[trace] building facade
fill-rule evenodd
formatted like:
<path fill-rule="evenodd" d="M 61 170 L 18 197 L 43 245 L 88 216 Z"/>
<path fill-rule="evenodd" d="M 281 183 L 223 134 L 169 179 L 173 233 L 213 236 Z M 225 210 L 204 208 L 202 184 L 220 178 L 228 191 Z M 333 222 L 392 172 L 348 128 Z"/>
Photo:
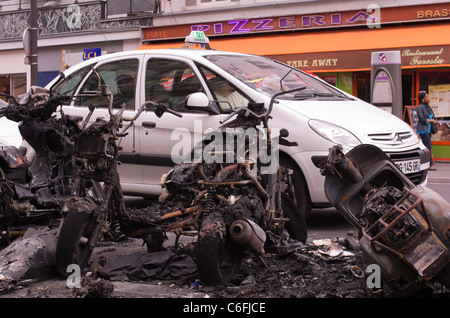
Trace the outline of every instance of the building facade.
<path fill-rule="evenodd" d="M 174 15 L 155 17 L 153 27 L 143 28 L 142 33 L 143 48 L 177 47 L 191 30 L 202 30 L 209 37 L 213 48 L 267 56 L 314 74 L 345 91 L 367 102 L 371 102 L 371 52 L 384 51 L 399 51 L 401 58 L 402 115 L 406 121 L 410 116 L 409 109 L 418 105 L 417 95 L 420 90 L 429 91 L 432 100 L 431 104 L 438 119 L 449 120 L 450 113 L 450 41 L 446 35 L 450 30 L 450 2 L 440 1 L 425 3 L 418 1 L 377 1 L 375 5 L 370 1 L 276 1 L 235 1 L 193 0 L 177 7 L 169 6 Z M 433 136 L 433 152 L 436 159 L 450 160 L 450 129 L 443 128 L 439 133 Z"/>
<path fill-rule="evenodd" d="M 142 26 L 151 26 L 153 16 L 159 12 L 158 1 L 129 1 L 124 7 L 124 1 L 82 1 L 47 1 L 31 0 L 37 3 L 38 45 L 38 85 L 43 86 L 65 69 L 88 58 L 104 54 L 135 49 L 140 43 L 140 30 Z M 30 1 L 0 1 L 0 60 L 5 62 L 0 71 L 0 87 L 3 92 L 17 96 L 27 90 L 30 86 L 30 66 L 24 63 L 24 31 L 30 27 Z"/>

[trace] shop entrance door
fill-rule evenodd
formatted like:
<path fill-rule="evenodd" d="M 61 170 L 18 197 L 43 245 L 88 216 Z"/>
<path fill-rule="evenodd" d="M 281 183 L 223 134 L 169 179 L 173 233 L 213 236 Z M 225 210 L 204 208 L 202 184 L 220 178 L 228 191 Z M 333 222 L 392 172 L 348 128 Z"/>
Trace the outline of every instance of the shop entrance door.
<path fill-rule="evenodd" d="M 369 103 L 370 103 L 370 72 L 354 72 L 354 88 L 353 90 L 356 97 Z"/>
<path fill-rule="evenodd" d="M 403 104 L 403 108 L 406 106 L 410 106 L 417 105 L 415 98 L 415 72 L 413 71 L 403 71 L 402 74 L 402 90 Z"/>

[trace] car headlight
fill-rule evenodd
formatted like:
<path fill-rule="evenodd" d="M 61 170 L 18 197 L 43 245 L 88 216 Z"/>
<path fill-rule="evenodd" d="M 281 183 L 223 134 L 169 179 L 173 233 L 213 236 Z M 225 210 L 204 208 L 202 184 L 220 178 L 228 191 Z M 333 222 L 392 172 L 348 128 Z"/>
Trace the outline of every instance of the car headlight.
<path fill-rule="evenodd" d="M 309 125 L 311 129 L 324 138 L 334 143 L 342 145 L 344 152 L 347 152 L 357 145 L 361 144 L 361 141 L 349 131 L 341 127 L 328 122 L 317 120 L 310 120 Z"/>

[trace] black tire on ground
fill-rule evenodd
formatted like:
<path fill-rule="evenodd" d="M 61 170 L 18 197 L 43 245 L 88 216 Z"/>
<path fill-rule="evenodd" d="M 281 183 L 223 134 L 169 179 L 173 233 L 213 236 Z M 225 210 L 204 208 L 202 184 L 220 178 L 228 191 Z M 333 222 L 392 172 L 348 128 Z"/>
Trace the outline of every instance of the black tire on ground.
<path fill-rule="evenodd" d="M 76 209 L 70 209 L 65 217 L 59 233 L 56 249 L 56 266 L 59 273 L 66 277 L 71 274 L 66 272 L 68 266 L 72 264 L 77 264 L 82 271 L 88 263 L 93 250 L 87 246 L 86 242 L 82 243 L 82 237 L 92 240 L 92 239 L 97 240 L 98 238 L 91 237 L 94 223 L 93 219 L 88 211 L 80 211 Z"/>
<path fill-rule="evenodd" d="M 203 283 L 210 285 L 219 285 L 230 281 L 233 276 L 239 273 L 240 268 L 243 256 L 243 252 L 242 247 L 233 242 L 227 234 L 222 239 L 218 232 L 209 230 L 207 231 L 201 231 L 195 249 L 197 268 L 200 279 Z"/>

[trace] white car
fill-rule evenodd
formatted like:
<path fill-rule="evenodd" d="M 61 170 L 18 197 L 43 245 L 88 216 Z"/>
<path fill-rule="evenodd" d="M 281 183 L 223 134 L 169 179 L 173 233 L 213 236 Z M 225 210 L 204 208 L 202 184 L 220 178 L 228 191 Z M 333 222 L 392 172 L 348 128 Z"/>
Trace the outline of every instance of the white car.
<path fill-rule="evenodd" d="M 299 204 L 304 213 L 308 213 L 312 207 L 330 206 L 324 192 L 324 178 L 314 163 L 326 158 L 331 147 L 340 143 L 346 151 L 359 144 L 371 144 L 381 147 L 416 184 L 425 183 L 430 162 L 430 154 L 409 125 L 393 115 L 358 99 L 328 84 L 314 76 L 265 57 L 220 51 L 184 48 L 163 50 L 139 50 L 111 54 L 88 60 L 72 67 L 65 72 L 65 79 L 54 88 L 57 93 L 74 94 L 89 90 L 95 90 L 98 84 L 98 76 L 92 71 L 93 67 L 114 95 L 114 104 L 118 106 L 126 104 L 125 116 L 131 116 L 146 100 L 166 101 L 171 108 L 183 114 L 182 119 L 167 113 L 160 119 L 151 111 L 143 112 L 121 143 L 122 150 L 119 169 L 122 186 L 126 194 L 146 196 L 161 194 L 160 178 L 174 166 L 174 153 L 179 154 L 181 138 L 187 138 L 192 144 L 201 139 L 202 132 L 211 127 L 218 127 L 233 107 L 244 107 L 248 101 L 268 104 L 272 94 L 283 89 L 306 86 L 303 91 L 280 96 L 274 107 L 269 125 L 273 128 L 286 128 L 289 132 L 288 141 L 299 143 L 294 147 L 279 146 L 281 161 L 294 169 L 294 178 Z M 87 104 L 107 105 L 105 101 L 82 97 L 63 108 L 67 114 L 83 117 L 88 113 Z M 191 110 L 186 109 L 186 97 L 194 93 L 197 99 L 207 103 L 207 107 Z M 106 108 L 95 110 L 92 120 L 99 116 L 106 117 Z M 229 85 L 228 90 L 234 97 L 225 97 L 222 85 Z M 189 131 L 187 136 L 181 133 Z"/>
<path fill-rule="evenodd" d="M 0 118 L 0 146 L 14 146 L 18 148 L 21 146 L 23 140 L 18 128 L 18 123 L 10 120 L 5 117 L 1 117 L 3 118 Z"/>

